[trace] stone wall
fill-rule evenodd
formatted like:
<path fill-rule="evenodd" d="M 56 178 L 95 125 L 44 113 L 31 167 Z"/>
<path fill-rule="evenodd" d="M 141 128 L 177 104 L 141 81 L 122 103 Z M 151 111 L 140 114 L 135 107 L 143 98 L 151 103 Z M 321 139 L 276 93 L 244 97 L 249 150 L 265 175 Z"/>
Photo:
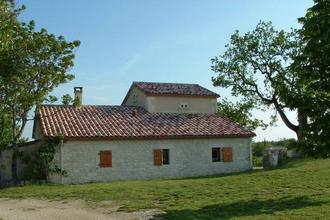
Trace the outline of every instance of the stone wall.
<path fill-rule="evenodd" d="M 5 183 L 11 182 L 13 181 L 12 168 L 12 163 L 14 151 L 11 149 L 8 149 L 0 151 L 0 184 Z M 21 152 L 25 155 L 27 155 L 31 154 L 37 150 L 40 146 L 42 142 L 40 141 L 32 141 L 26 143 L 19 146 L 18 149 Z M 23 174 L 23 170 L 25 166 L 18 158 L 17 163 L 17 173 L 19 179 Z"/>
<path fill-rule="evenodd" d="M 166 178 L 174 178 L 210 175 L 248 170 L 252 168 L 251 155 L 251 138 L 228 138 L 218 139 L 214 138 L 208 139 L 187 139 L 153 140 L 129 140 L 107 141 L 69 141 L 65 143 L 56 157 L 56 163 L 68 173 L 67 177 L 52 176 L 51 181 L 59 183 L 78 183 L 121 180 L 143 179 Z M 226 147 L 230 145 L 233 149 L 233 162 L 212 162 L 211 147 Z M 154 166 L 153 149 L 170 149 L 170 165 Z M 102 150 L 112 150 L 112 168 L 99 168 L 99 152 Z"/>
<path fill-rule="evenodd" d="M 6 182 L 10 182 L 12 179 L 12 166 L 13 150 L 4 150 L 0 151 L 0 184 Z"/>

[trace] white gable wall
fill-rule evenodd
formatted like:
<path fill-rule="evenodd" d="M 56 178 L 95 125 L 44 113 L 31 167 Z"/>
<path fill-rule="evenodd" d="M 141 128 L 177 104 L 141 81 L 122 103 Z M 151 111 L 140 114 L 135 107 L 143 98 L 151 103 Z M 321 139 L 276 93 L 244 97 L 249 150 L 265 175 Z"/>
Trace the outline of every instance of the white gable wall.
<path fill-rule="evenodd" d="M 133 87 L 129 93 L 127 98 L 123 104 L 123 105 L 128 106 L 139 106 L 144 108 L 147 109 L 147 103 L 146 98 L 147 96 L 142 91 L 135 87 Z"/>
<path fill-rule="evenodd" d="M 174 178 L 210 175 L 248 170 L 252 168 L 251 159 L 251 138 L 229 138 L 217 139 L 213 138 L 209 139 L 185 139 L 153 140 L 129 140 L 107 141 L 70 141 L 66 142 L 56 157 L 56 163 L 68 172 L 68 176 L 61 178 L 54 176 L 50 180 L 59 183 L 78 183 L 121 180 L 146 179 L 163 178 Z M 223 147 L 229 146 L 233 147 L 233 162 L 212 162 L 211 147 Z M 154 166 L 153 149 L 170 149 L 170 165 Z M 99 168 L 99 152 L 103 150 L 112 150 L 112 168 Z"/>
<path fill-rule="evenodd" d="M 214 97 L 196 97 L 174 96 L 147 96 L 147 110 L 150 112 L 173 113 L 217 113 L 217 99 Z M 181 104 L 187 104 L 187 108 L 181 108 Z"/>

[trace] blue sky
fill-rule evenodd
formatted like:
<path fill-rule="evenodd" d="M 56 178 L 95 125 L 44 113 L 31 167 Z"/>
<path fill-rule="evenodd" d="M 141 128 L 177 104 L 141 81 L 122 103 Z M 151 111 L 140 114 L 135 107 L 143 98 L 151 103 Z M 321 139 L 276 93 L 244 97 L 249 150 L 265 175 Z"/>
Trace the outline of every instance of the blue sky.
<path fill-rule="evenodd" d="M 216 76 L 210 69 L 211 64 L 210 59 L 224 52 L 224 47 L 229 41 L 230 36 L 236 29 L 243 33 L 253 29 L 260 20 L 272 21 L 276 28 L 288 30 L 292 27 L 298 27 L 297 18 L 303 16 L 308 8 L 314 3 L 310 0 L 188 0 L 100 0 L 96 1 L 82 0 L 19 0 L 18 4 L 25 4 L 27 9 L 20 18 L 25 21 L 35 19 L 38 28 L 44 27 L 51 33 L 64 36 L 68 40 L 81 40 L 81 45 L 76 52 L 75 67 L 70 70 L 77 77 L 72 82 L 62 85 L 52 93 L 59 97 L 67 93 L 72 94 L 74 86 L 84 86 L 83 104 L 100 104 L 119 105 L 123 99 L 132 81 L 180 82 L 189 83 L 197 83 L 218 93 L 223 97 L 230 97 L 230 91 L 212 86 L 211 77 Z M 295 134 L 288 129 L 279 121 L 278 126 L 264 131 L 257 129 L 257 140 L 275 140 L 286 137 L 295 137 Z M 255 117 L 267 119 L 269 112 L 254 112 Z M 30 124 L 23 135 L 31 137 L 31 125 Z M 289 113 L 291 120 L 295 119 L 295 113 Z"/>

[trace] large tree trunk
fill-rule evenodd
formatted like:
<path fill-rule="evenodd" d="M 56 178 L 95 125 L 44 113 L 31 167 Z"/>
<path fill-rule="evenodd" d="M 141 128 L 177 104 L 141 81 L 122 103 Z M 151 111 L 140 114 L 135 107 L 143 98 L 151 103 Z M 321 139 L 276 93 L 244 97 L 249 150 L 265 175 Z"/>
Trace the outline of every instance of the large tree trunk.
<path fill-rule="evenodd" d="M 273 103 L 282 120 L 288 128 L 295 132 L 297 137 L 298 141 L 303 139 L 304 136 L 303 131 L 304 128 L 307 124 L 307 117 L 304 116 L 299 109 L 297 111 L 298 125 L 294 125 L 287 117 L 277 100 L 276 95 L 274 95 L 272 99 L 272 103 Z"/>
<path fill-rule="evenodd" d="M 297 139 L 299 140 L 303 140 L 304 138 L 304 131 L 307 125 L 307 118 L 302 112 L 299 108 L 297 111 L 297 115 L 298 123 L 299 128 L 297 132 Z"/>
<path fill-rule="evenodd" d="M 14 154 L 13 152 L 12 163 L 12 177 L 16 184 L 18 178 L 17 177 L 17 159 L 16 155 L 17 147 L 17 139 L 16 117 L 16 112 L 14 107 L 13 106 L 12 113 L 12 147 Z"/>

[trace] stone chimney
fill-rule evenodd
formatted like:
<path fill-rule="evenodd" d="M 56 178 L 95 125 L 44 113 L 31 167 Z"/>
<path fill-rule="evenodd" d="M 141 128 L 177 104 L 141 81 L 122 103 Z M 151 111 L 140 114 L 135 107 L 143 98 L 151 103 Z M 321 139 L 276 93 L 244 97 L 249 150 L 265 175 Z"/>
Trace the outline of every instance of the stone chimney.
<path fill-rule="evenodd" d="M 82 105 L 82 99 L 83 87 L 74 87 L 74 104 L 77 108 L 78 107 Z"/>

